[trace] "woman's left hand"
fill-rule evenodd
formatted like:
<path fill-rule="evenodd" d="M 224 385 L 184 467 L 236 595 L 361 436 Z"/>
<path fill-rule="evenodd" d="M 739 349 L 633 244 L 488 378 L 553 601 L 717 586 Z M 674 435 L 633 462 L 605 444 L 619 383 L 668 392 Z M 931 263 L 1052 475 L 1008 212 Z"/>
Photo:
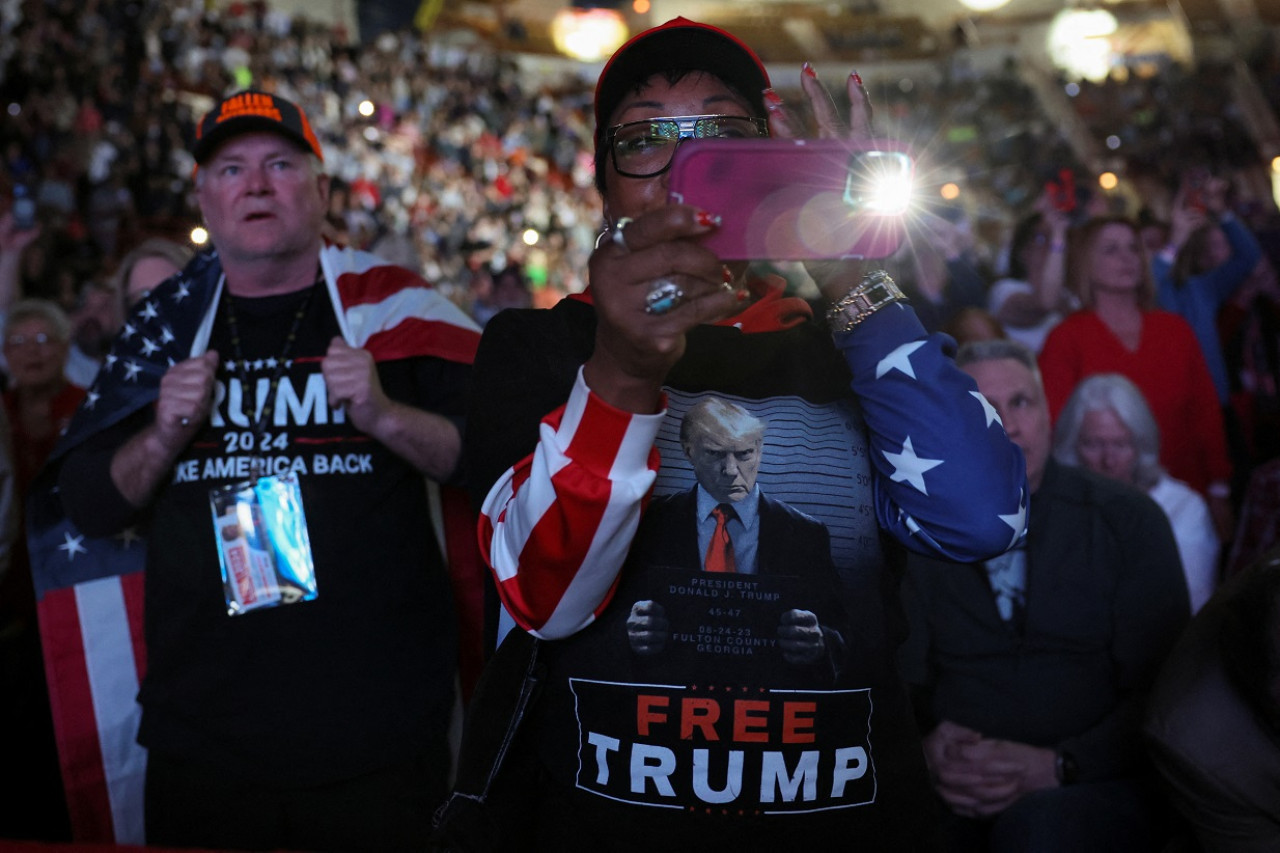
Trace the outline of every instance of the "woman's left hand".
<path fill-rule="evenodd" d="M 801 75 L 801 88 L 808 101 L 819 138 L 844 140 L 853 144 L 865 143 L 873 138 L 872 122 L 873 112 L 867 91 L 859 74 L 855 70 L 845 79 L 850 105 L 848 120 L 842 118 L 825 86 L 818 78 L 809 63 L 805 63 Z M 844 295 L 860 281 L 865 271 L 863 261 L 809 261 L 804 265 L 826 298 L 833 301 Z M 804 129 L 798 119 L 789 112 L 780 97 L 772 90 L 766 90 L 765 97 L 771 135 L 777 138 L 795 139 L 805 136 Z"/>

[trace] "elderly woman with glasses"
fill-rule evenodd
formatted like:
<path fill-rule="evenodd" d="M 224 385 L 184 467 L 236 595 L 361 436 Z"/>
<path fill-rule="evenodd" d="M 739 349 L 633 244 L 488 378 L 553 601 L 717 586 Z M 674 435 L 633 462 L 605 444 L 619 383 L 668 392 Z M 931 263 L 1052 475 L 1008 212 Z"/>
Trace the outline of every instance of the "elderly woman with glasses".
<path fill-rule="evenodd" d="M 508 626 L 496 655 L 536 653 L 544 675 L 536 702 L 520 716 L 473 705 L 474 719 L 522 721 L 505 761 L 522 765 L 486 786 L 492 799 L 523 810 L 510 837 L 536 850 L 771 849 L 807 832 L 853 838 L 876 850 L 921 849 L 933 839 L 932 798 L 910 709 L 892 658 L 901 634 L 892 564 L 903 547 L 960 560 L 984 559 L 1008 548 L 1022 533 L 1026 507 L 1024 463 L 975 386 L 948 358 L 949 337 L 927 334 L 888 276 L 859 262 L 821 262 L 808 268 L 831 307 L 818 321 L 805 300 L 784 297 L 780 279 L 752 280 L 744 263 L 726 263 L 699 240 L 720 227 L 722 211 L 673 203 L 667 191 L 672 155 L 684 141 L 796 136 L 799 129 L 756 54 L 727 31 L 679 18 L 634 37 L 606 64 L 596 88 L 596 178 L 607 221 L 589 264 L 589 289 L 547 310 L 505 311 L 488 323 L 476 361 L 465 456 L 475 500 L 482 507 L 481 540 Z M 871 137 L 871 105 L 859 75 L 846 77 L 852 114 L 844 119 L 808 63 L 799 81 L 821 137 L 853 141 Z M 723 424 L 693 442 L 681 428 L 686 412 L 723 411 L 755 425 L 748 441 Z"/>
<path fill-rule="evenodd" d="M 1159 464 L 1160 430 L 1142 392 L 1127 378 L 1115 373 L 1090 376 L 1077 386 L 1060 415 L 1054 434 L 1054 456 L 1059 462 L 1082 467 L 1134 486 L 1150 495 L 1164 511 L 1172 527 L 1188 587 L 1193 614 L 1209 599 L 1217 585 L 1220 545 L 1206 501 L 1193 488 L 1169 476 Z"/>
<path fill-rule="evenodd" d="M 47 300 L 28 299 L 15 302 L 5 317 L 3 351 L 9 374 L 9 385 L 3 397 L 12 429 L 14 459 L 19 493 L 24 495 L 86 393 L 85 389 L 68 381 L 64 372 L 70 346 L 70 321 L 60 307 Z"/>

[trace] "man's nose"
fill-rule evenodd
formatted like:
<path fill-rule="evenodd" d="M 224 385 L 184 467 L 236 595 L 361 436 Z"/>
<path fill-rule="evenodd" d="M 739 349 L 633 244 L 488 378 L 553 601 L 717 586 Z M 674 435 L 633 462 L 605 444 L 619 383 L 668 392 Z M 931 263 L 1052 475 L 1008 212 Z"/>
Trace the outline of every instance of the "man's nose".
<path fill-rule="evenodd" d="M 248 168 L 248 187 L 251 192 L 258 193 L 270 192 L 271 184 L 268 177 L 266 167 L 262 167 Z"/>

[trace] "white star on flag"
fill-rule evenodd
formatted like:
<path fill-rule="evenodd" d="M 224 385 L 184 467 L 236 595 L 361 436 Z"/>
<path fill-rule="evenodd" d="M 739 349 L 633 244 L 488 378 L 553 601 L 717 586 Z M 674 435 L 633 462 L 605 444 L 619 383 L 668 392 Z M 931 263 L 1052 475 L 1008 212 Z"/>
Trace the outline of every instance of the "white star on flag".
<path fill-rule="evenodd" d="M 100 398 L 100 394 L 96 391 L 91 390 L 86 394 L 85 405 L 86 409 L 93 409 L 95 405 Z"/>
<path fill-rule="evenodd" d="M 137 377 L 142 367 L 133 360 L 129 360 L 125 366 L 126 373 L 124 377 L 126 381 L 137 381 Z"/>
<path fill-rule="evenodd" d="M 114 353 L 108 353 L 105 359 L 105 366 L 107 370 L 110 370 L 114 365 L 118 358 Z"/>
<path fill-rule="evenodd" d="M 913 379 L 916 378 L 909 356 L 924 345 L 926 341 L 918 341 L 901 345 L 886 356 L 877 364 L 876 375 L 877 379 L 881 378 L 893 369 L 897 369 Z"/>
<path fill-rule="evenodd" d="M 57 548 L 67 552 L 69 562 L 73 560 L 77 553 L 87 553 L 87 549 L 83 547 L 82 543 L 84 539 L 84 535 L 78 535 L 73 537 L 70 532 L 64 532 L 65 543 Z"/>
<path fill-rule="evenodd" d="M 1013 537 L 1008 547 L 1013 548 L 1021 537 L 1025 529 L 1027 512 L 1027 506 L 1024 499 L 1020 496 L 1019 506 L 1018 510 L 1015 514 L 1007 515 L 998 515 L 999 519 L 1010 526 L 1014 532 Z"/>
<path fill-rule="evenodd" d="M 135 527 L 127 527 L 119 533 L 114 536 L 121 541 L 122 547 L 126 549 L 130 547 L 134 542 L 142 541 L 142 537 L 138 535 L 137 531 Z"/>
<path fill-rule="evenodd" d="M 189 284 L 186 280 L 180 280 L 177 285 L 178 289 L 176 293 L 172 296 L 175 302 L 180 302 L 190 295 Z"/>
<path fill-rule="evenodd" d="M 136 330 L 130 323 L 126 323 L 122 329 L 122 338 L 126 340 L 130 339 L 136 332 Z"/>
<path fill-rule="evenodd" d="M 923 476 L 925 472 L 942 464 L 944 460 L 937 460 L 921 458 L 917 456 L 913 448 L 911 439 L 908 435 L 904 442 L 902 452 L 897 454 L 883 451 L 883 455 L 895 469 L 891 477 L 892 482 L 907 482 L 924 494 L 928 494 Z"/>
<path fill-rule="evenodd" d="M 236 362 L 233 360 L 227 360 L 225 363 L 225 367 L 227 371 L 232 372 L 236 371 Z"/>
<path fill-rule="evenodd" d="M 986 419 L 986 426 L 989 427 L 993 422 L 998 423 L 1003 427 L 1002 421 L 998 413 L 985 396 L 981 392 L 975 391 L 968 392 L 977 399 L 982 406 Z"/>
<path fill-rule="evenodd" d="M 260 371 L 263 367 L 263 363 L 262 359 L 258 359 L 252 362 L 252 366 L 255 371 Z"/>
<path fill-rule="evenodd" d="M 265 364 L 268 369 L 275 369 L 279 363 L 276 358 L 270 357 L 266 360 Z"/>
<path fill-rule="evenodd" d="M 142 313 L 142 317 L 147 320 L 158 318 L 158 313 L 154 303 L 150 301 L 144 302 Z"/>
<path fill-rule="evenodd" d="M 161 342 L 165 344 L 173 342 L 175 338 L 174 334 L 168 326 L 163 326 L 161 332 Z"/>
<path fill-rule="evenodd" d="M 145 356 L 149 356 L 158 351 L 160 347 L 147 337 L 143 337 L 142 342 L 142 354 Z"/>

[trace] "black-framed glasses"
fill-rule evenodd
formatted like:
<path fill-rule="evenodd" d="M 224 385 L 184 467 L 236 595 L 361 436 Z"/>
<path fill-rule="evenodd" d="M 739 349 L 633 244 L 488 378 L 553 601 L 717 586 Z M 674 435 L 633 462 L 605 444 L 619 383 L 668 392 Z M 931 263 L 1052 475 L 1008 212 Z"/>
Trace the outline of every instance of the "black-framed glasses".
<path fill-rule="evenodd" d="M 767 120 L 761 118 L 731 115 L 681 116 L 655 117 L 613 126 L 608 129 L 605 139 L 611 150 L 615 169 L 621 175 L 638 178 L 651 177 L 662 174 L 670 167 L 675 149 L 681 140 L 692 138 L 750 138 L 768 136 Z"/>

